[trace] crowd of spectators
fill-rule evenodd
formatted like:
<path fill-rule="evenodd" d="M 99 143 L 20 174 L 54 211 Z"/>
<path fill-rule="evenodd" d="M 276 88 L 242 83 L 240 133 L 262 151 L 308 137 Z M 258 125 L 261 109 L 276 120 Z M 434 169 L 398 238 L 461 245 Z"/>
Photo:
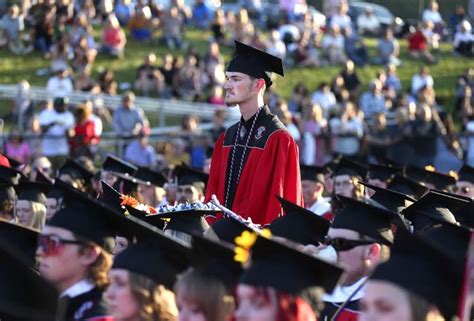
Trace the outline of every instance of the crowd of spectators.
<path fill-rule="evenodd" d="M 14 114 L 21 116 L 20 131 L 13 130 L 4 148 L 6 154 L 24 163 L 45 155 L 54 166 L 68 155 L 91 156 L 97 151 L 103 127 L 110 125 L 117 136 L 128 139 L 121 149 L 126 159 L 138 165 L 153 168 L 185 162 L 196 167 L 205 167 L 214 142 L 223 131 L 224 111 L 218 107 L 224 105 L 225 64 L 221 49 L 238 40 L 282 58 L 288 67 L 340 65 L 342 71 L 329 83 L 320 83 L 318 88 L 309 88 L 303 82 L 296 85 L 290 98 L 286 101 L 273 91 L 267 93 L 267 104 L 280 118 L 300 145 L 302 164 L 321 165 L 336 153 L 352 157 L 400 159 L 421 166 L 429 165 L 436 159 L 439 137 L 444 138 L 457 154 L 463 146 L 468 163 L 474 164 L 474 148 L 470 139 L 458 140 L 454 133 L 451 116 L 446 114 L 436 97 L 434 80 L 426 64 L 436 64 L 440 41 L 452 41 L 454 55 L 472 56 L 474 39 L 468 17 L 460 5 L 448 20 L 442 17 L 435 1 L 424 11 L 419 24 L 409 27 L 403 39 L 397 39 L 391 26 L 384 28 L 371 10 L 366 10 L 354 22 L 348 14 L 348 6 L 343 0 L 333 14 L 326 17 L 281 4 L 281 20 L 265 30 L 256 1 L 235 11 L 211 8 L 207 2 L 198 0 L 190 8 L 182 0 L 171 0 L 168 7 L 161 7 L 152 2 L 110 1 L 37 0 L 34 4 L 11 5 L 0 22 L 3 44 L 14 54 L 25 55 L 36 49 L 50 61 L 49 78 L 45 86 L 53 99 L 41 105 L 39 114 L 32 112 L 32 103 L 21 97 L 17 98 Z M 121 106 L 114 106 L 112 115 L 106 108 L 98 108 L 90 101 L 68 110 L 67 96 L 74 90 L 92 94 L 118 95 L 121 88 L 111 70 L 103 70 L 95 80 L 91 75 L 96 57 L 101 54 L 122 60 L 127 51 L 127 36 L 136 41 L 181 50 L 183 56 L 147 54 L 136 71 L 135 79 L 130 79 L 130 91 L 121 94 Z M 184 119 L 180 135 L 164 141 L 150 143 L 148 121 L 143 111 L 133 103 L 136 95 L 206 102 L 216 105 L 215 127 L 205 134 L 199 128 L 199 119 L 191 115 Z M 474 132 L 472 97 L 474 73 L 471 68 L 457 81 L 455 110 L 465 132 Z M 413 76 L 409 90 L 403 90 L 397 71 L 402 65 L 399 41 L 407 41 L 409 55 L 424 65 Z M 200 53 L 186 38 L 187 28 L 209 30 L 212 36 L 204 53 Z M 367 84 L 361 84 L 357 70 L 368 64 L 380 65 L 380 72 Z M 370 55 L 364 40 L 364 36 L 377 37 L 376 54 Z M 30 137 L 45 135 L 41 140 L 22 141 L 22 135 Z M 100 37 L 94 37 L 94 29 L 102 30 Z"/>

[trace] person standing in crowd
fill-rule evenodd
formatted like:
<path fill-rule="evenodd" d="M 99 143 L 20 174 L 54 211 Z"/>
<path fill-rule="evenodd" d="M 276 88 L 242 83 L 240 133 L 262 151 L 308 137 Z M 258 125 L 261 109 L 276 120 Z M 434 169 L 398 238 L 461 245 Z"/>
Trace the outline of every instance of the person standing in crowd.
<path fill-rule="evenodd" d="M 210 175 L 206 192 L 206 201 L 210 200 L 213 195 L 225 206 L 238 213 L 245 218 L 250 217 L 255 223 L 264 224 L 271 222 L 274 218 L 282 214 L 282 209 L 274 195 L 278 195 L 299 205 L 303 203 L 301 189 L 299 166 L 299 154 L 298 147 L 294 140 L 276 116 L 272 115 L 263 100 L 265 90 L 271 86 L 272 82 L 266 72 L 274 72 L 283 76 L 283 67 L 281 59 L 236 41 L 236 57 L 230 62 L 226 73 L 227 81 L 225 85 L 226 93 L 226 103 L 229 107 L 238 105 L 242 116 L 240 121 L 229 128 L 219 139 L 216 143 L 212 159 Z"/>
<path fill-rule="evenodd" d="M 305 205 L 308 210 L 329 220 L 331 220 L 333 216 L 331 213 L 331 204 L 323 196 L 324 192 L 325 180 L 324 176 L 325 172 L 324 168 L 312 166 L 306 166 L 302 165 L 301 168 L 301 173 L 302 191 Z"/>
<path fill-rule="evenodd" d="M 73 114 L 67 109 L 68 103 L 68 99 L 66 98 L 59 97 L 54 99 L 54 109 L 48 108 L 39 113 L 39 123 L 41 127 L 41 130 L 44 136 L 42 140 L 42 152 L 51 162 L 54 169 L 58 169 L 69 153 L 68 136 L 75 122 Z"/>

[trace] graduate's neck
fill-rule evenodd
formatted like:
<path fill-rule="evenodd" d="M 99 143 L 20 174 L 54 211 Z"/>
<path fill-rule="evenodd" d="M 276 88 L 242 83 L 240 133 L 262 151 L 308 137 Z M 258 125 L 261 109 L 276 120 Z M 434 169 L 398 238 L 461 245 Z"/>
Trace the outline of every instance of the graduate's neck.
<path fill-rule="evenodd" d="M 71 287 L 77 283 L 87 278 L 87 275 L 82 273 L 65 280 L 64 280 L 61 282 L 55 284 L 55 286 L 59 293 L 63 293 L 64 292 Z"/>
<path fill-rule="evenodd" d="M 259 108 L 260 107 L 264 106 L 264 104 L 263 95 L 257 95 L 255 98 L 248 101 L 244 103 L 239 104 L 239 106 L 240 112 L 244 120 L 247 121 L 256 114 Z"/>

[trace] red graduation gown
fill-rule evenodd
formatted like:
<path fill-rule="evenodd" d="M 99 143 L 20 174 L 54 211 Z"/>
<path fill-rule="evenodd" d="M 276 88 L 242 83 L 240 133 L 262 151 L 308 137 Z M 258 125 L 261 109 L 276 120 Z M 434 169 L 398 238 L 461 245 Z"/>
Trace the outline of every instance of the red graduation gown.
<path fill-rule="evenodd" d="M 283 214 L 282 208 L 276 197 L 278 195 L 303 207 L 299 163 L 299 149 L 293 138 L 276 116 L 271 114 L 265 106 L 258 116 L 248 144 L 247 153 L 239 182 L 235 189 L 231 210 L 245 218 L 250 217 L 254 223 L 265 225 Z M 224 205 L 229 172 L 228 168 L 237 133 L 238 123 L 230 127 L 226 132 L 221 135 L 215 145 L 205 199 L 209 201 L 214 193 L 220 202 Z M 240 166 L 237 160 L 233 166 Z M 245 145 L 246 137 L 240 145 Z"/>

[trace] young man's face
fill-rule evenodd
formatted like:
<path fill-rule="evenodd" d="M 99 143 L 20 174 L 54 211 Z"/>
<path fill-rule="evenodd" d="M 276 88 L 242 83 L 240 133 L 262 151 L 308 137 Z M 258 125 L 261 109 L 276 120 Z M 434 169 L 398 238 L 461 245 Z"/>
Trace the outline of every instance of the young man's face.
<path fill-rule="evenodd" d="M 344 196 L 346 197 L 353 198 L 354 192 L 354 182 L 352 177 L 348 175 L 339 175 L 334 177 L 334 190 L 335 194 L 339 194 Z"/>
<path fill-rule="evenodd" d="M 253 94 L 252 90 L 254 83 L 248 75 L 238 72 L 226 72 L 226 81 L 224 87 L 226 93 L 225 96 L 225 101 L 226 105 L 230 107 L 241 104 L 251 98 Z"/>
<path fill-rule="evenodd" d="M 59 291 L 63 291 L 77 282 L 84 278 L 85 271 L 88 266 L 84 266 L 82 258 L 85 255 L 80 253 L 80 244 L 73 244 L 57 242 L 58 246 L 52 246 L 50 241 L 44 241 L 48 245 L 43 245 L 40 240 L 36 253 L 38 257 L 40 274 L 54 285 Z M 41 234 L 40 238 L 45 236 L 62 240 L 73 241 L 77 241 L 72 232 L 62 228 L 49 226 L 45 226 Z"/>

